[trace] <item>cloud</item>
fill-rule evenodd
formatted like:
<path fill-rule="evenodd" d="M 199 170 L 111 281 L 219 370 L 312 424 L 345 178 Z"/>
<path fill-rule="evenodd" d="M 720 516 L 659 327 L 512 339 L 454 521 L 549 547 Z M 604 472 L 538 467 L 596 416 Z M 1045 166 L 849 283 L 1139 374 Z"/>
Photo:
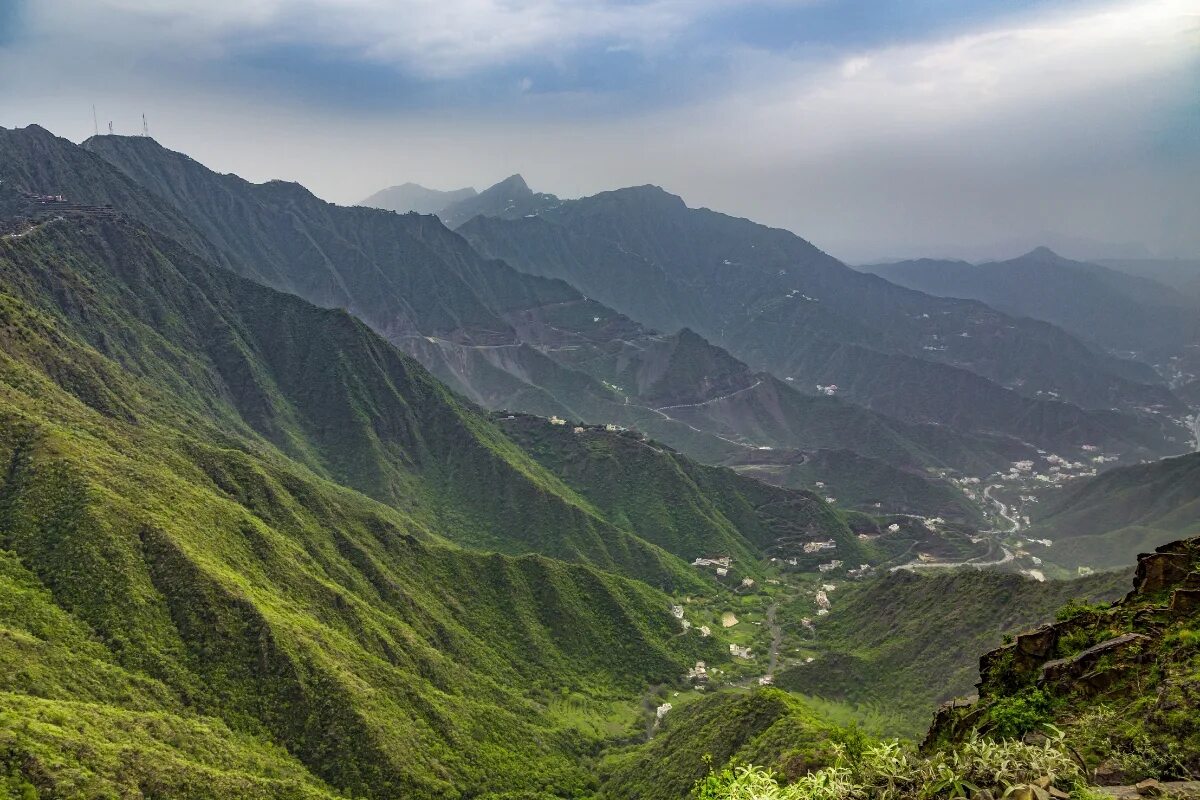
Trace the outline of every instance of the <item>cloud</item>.
<path fill-rule="evenodd" d="M 603 44 L 613 52 L 627 50 L 645 51 L 659 47 L 705 17 L 719 11 L 751 5 L 797 5 L 797 0 L 414 0 L 154 0 L 38 0 L 28 8 L 33 29 L 92 41 L 109 35 L 115 43 L 201 58 L 218 58 L 240 48 L 287 45 L 301 45 L 329 50 L 348 58 L 390 65 L 427 77 L 450 78 L 530 58 L 554 59 L 591 44 Z"/>

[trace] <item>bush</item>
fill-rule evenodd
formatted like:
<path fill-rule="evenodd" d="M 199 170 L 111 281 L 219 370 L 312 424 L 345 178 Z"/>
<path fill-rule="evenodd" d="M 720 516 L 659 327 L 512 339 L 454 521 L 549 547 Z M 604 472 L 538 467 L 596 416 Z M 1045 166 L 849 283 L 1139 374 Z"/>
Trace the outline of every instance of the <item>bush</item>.
<path fill-rule="evenodd" d="M 1005 697 L 997 701 L 988 712 L 991 725 L 989 732 L 995 737 L 1000 739 L 1018 738 L 1032 731 L 1039 730 L 1051 721 L 1051 706 L 1049 697 L 1039 689 L 1032 689 L 1011 697 Z"/>

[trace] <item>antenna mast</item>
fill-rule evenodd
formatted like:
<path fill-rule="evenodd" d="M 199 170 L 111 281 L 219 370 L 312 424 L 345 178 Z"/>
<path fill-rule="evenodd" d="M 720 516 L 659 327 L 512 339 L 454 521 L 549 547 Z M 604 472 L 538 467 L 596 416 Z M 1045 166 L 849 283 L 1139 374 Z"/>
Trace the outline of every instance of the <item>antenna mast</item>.
<path fill-rule="evenodd" d="M 143 134 L 142 132 L 143 137 L 148 137 L 148 125 L 145 114 L 143 112 L 142 116 L 143 126 Z"/>
<path fill-rule="evenodd" d="M 94 135 L 99 135 L 98 122 L 95 103 L 93 106 L 93 113 L 94 131 Z"/>

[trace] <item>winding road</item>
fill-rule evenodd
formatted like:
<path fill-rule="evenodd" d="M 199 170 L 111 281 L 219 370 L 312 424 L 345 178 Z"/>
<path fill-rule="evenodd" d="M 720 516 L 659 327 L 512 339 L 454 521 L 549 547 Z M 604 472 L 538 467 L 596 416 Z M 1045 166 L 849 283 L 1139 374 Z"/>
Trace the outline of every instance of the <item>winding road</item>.
<path fill-rule="evenodd" d="M 1021 528 L 1021 524 L 1019 518 L 1008 515 L 1008 506 L 997 498 L 991 496 L 992 489 L 999 489 L 1004 488 L 999 484 L 993 484 L 988 486 L 984 489 L 983 496 L 986 500 L 992 503 L 996 506 L 998 515 L 1010 523 L 1012 527 L 1005 533 L 1017 533 Z"/>

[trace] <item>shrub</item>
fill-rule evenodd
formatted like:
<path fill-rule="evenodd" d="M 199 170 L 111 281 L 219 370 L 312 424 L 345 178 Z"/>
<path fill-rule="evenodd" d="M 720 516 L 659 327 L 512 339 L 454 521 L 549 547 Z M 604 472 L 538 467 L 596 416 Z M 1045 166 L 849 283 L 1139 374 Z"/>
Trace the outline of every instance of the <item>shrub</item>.
<path fill-rule="evenodd" d="M 990 733 L 995 737 L 1001 739 L 1020 737 L 1029 732 L 1038 730 L 1051 721 L 1051 709 L 1049 697 L 1039 689 L 1031 689 L 1017 695 L 1000 699 L 988 711 L 991 724 Z"/>

